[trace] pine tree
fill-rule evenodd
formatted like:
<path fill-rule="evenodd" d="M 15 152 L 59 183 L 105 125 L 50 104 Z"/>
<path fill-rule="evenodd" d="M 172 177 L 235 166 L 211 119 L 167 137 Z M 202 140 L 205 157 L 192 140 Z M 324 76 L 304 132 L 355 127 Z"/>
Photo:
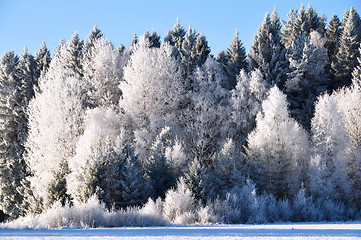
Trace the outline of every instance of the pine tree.
<path fill-rule="evenodd" d="M 181 60 L 187 75 L 188 76 L 190 76 L 197 65 L 198 55 L 197 57 L 196 43 L 198 35 L 194 29 L 190 26 L 187 34 L 184 39 L 182 43 L 181 54 Z"/>
<path fill-rule="evenodd" d="M 230 125 L 230 130 L 229 135 L 234 141 L 237 147 L 242 148 L 246 143 L 247 137 L 249 133 L 253 130 L 256 125 L 256 117 L 257 113 L 261 110 L 261 103 L 266 97 L 269 87 L 264 80 L 261 72 L 257 69 L 248 74 L 242 69 L 240 73 L 237 77 L 237 84 L 235 88 L 231 92 L 230 104 L 231 110 L 230 119 L 229 117 Z"/>
<path fill-rule="evenodd" d="M 183 26 L 180 25 L 180 22 L 178 18 L 177 17 L 177 22 L 174 26 L 173 29 L 168 30 L 168 32 L 166 36 L 164 38 L 164 42 L 176 47 L 179 50 L 177 51 L 181 51 L 184 38 L 185 38 L 186 32 Z"/>
<path fill-rule="evenodd" d="M 260 191 L 270 193 L 280 199 L 294 197 L 304 179 L 308 164 L 307 162 L 308 150 L 308 138 L 307 134 L 297 122 L 289 116 L 286 96 L 276 86 L 270 89 L 268 98 L 262 104 L 262 112 L 257 115 L 256 124 L 256 128 L 248 135 L 247 159 L 250 169 L 250 175 Z"/>
<path fill-rule="evenodd" d="M 312 8 L 310 3 L 306 9 L 304 9 L 303 3 L 299 11 L 291 10 L 288 16 L 288 21 L 282 24 L 286 27 L 282 32 L 282 39 L 284 44 L 287 49 L 291 46 L 294 40 L 298 38 L 302 34 L 308 34 L 313 31 L 316 31 L 323 35 L 325 26 L 325 21 L 326 21 L 324 16 L 320 17 L 317 15 L 316 11 Z"/>
<path fill-rule="evenodd" d="M 281 41 L 280 31 L 281 29 L 281 24 L 277 14 L 276 9 L 272 14 L 271 19 L 268 13 L 267 13 L 262 24 L 255 35 L 253 44 L 250 49 L 250 53 L 248 56 L 248 66 L 250 71 L 255 69 L 259 69 L 263 75 L 267 83 L 272 86 L 276 83 L 279 87 L 284 83 L 286 76 L 287 69 L 286 65 L 285 56 L 285 49 Z"/>
<path fill-rule="evenodd" d="M 347 86 L 351 84 L 352 72 L 354 68 L 357 64 L 357 58 L 359 54 L 358 50 L 361 39 L 361 22 L 359 14 L 357 13 L 355 9 L 352 8 L 342 21 L 342 31 L 340 37 L 338 50 L 335 57 L 335 61 L 331 67 L 334 72 L 337 82 L 337 86 Z"/>
<path fill-rule="evenodd" d="M 45 43 L 43 42 L 41 47 L 35 57 L 35 61 L 37 66 L 36 69 L 36 73 L 35 75 L 37 79 L 44 74 L 45 74 L 49 67 L 49 66 L 51 59 L 49 50 L 47 48 Z"/>
<path fill-rule="evenodd" d="M 203 65 L 207 59 L 210 53 L 210 49 L 208 45 L 208 43 L 205 36 L 202 34 L 200 34 L 197 39 L 196 44 L 195 46 L 198 59 L 197 64 L 199 66 Z"/>
<path fill-rule="evenodd" d="M 360 42 L 359 52 L 358 63 L 356 67 L 354 69 L 352 73 L 352 78 L 353 76 L 352 81 L 353 85 L 356 85 L 361 86 L 361 44 Z"/>
<path fill-rule="evenodd" d="M 150 150 L 151 154 L 148 160 L 143 164 L 147 175 L 151 183 L 153 188 L 153 192 L 152 197 L 155 199 L 159 197 L 164 197 L 167 190 L 175 186 L 176 182 L 176 178 L 173 167 L 167 156 L 166 151 L 174 145 L 175 138 L 172 132 L 169 127 L 164 127 L 157 137 Z"/>
<path fill-rule="evenodd" d="M 0 68 L 0 84 L 1 88 L 0 95 L 0 118 L 2 123 L 0 129 L 0 210 L 11 218 L 15 218 L 26 213 L 19 206 L 23 200 L 22 193 L 18 191 L 21 186 L 21 181 L 27 176 L 26 165 L 22 157 L 23 149 L 23 145 L 24 131 L 25 130 L 18 125 L 23 123 L 20 115 L 23 111 L 21 103 L 22 99 L 20 94 L 21 84 L 16 75 L 18 70 L 19 60 L 17 56 L 12 52 L 7 52 L 1 57 Z M 24 53 L 22 56 L 22 66 L 24 63 Z"/>
<path fill-rule="evenodd" d="M 337 51 L 341 31 L 340 26 L 341 28 L 341 23 L 337 15 L 333 15 L 331 19 L 328 24 L 325 34 L 326 40 L 325 46 L 327 50 L 327 52 L 330 58 L 331 64 L 335 61 L 335 55 Z"/>
<path fill-rule="evenodd" d="M 303 35 L 292 44 L 287 55 L 290 71 L 288 74 L 289 77 L 285 84 L 285 90 L 288 96 L 290 103 L 290 110 L 292 115 L 305 127 L 309 130 L 310 124 L 310 120 L 313 114 L 313 104 L 319 94 L 326 90 L 329 83 L 327 77 L 326 70 L 328 63 L 328 56 L 324 44 L 325 40 L 318 32 L 314 31 L 309 36 Z"/>
<path fill-rule="evenodd" d="M 212 180 L 212 187 L 209 193 L 208 193 L 210 197 L 215 198 L 218 196 L 224 198 L 230 192 L 235 188 L 240 188 L 244 185 L 246 180 L 245 163 L 243 157 L 234 143 L 232 139 L 228 139 L 221 150 L 215 157 L 214 161 L 214 165 L 211 172 Z"/>
<path fill-rule="evenodd" d="M 82 42 L 84 41 L 79 39 L 79 36 L 77 32 L 75 32 L 68 44 L 67 49 L 64 53 L 64 59 L 61 61 L 64 61 L 64 66 L 69 75 L 69 77 L 81 78 L 82 76 L 82 67 L 81 63 L 82 57 L 82 50 L 84 42 Z"/>
<path fill-rule="evenodd" d="M 230 90 L 234 88 L 236 84 L 236 77 L 239 73 L 241 69 L 246 69 L 247 65 L 246 58 L 246 53 L 242 43 L 240 39 L 239 38 L 239 34 L 237 30 L 235 36 L 233 39 L 231 43 L 229 48 L 227 50 L 226 54 L 229 61 L 226 70 L 229 76 L 229 84 Z"/>
<path fill-rule="evenodd" d="M 150 48 L 154 47 L 159 48 L 161 44 L 160 41 L 160 36 L 153 30 L 151 34 L 149 31 L 147 31 L 144 33 L 144 37 L 149 41 L 149 46 Z"/>

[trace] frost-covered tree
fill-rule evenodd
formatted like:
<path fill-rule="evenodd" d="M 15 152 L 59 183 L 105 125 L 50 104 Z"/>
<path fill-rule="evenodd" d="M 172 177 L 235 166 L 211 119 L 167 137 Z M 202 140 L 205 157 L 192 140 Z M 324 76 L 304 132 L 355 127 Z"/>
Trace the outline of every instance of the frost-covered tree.
<path fill-rule="evenodd" d="M 66 51 L 65 44 L 61 44 L 56 54 L 49 67 L 48 71 L 39 81 L 39 88 L 35 93 L 35 98 L 30 101 L 28 109 L 29 119 L 29 133 L 26 145 L 26 159 L 29 164 L 32 175 L 29 179 L 34 189 L 35 196 L 46 205 L 51 204 L 54 199 L 49 194 L 49 189 L 61 183 L 62 180 L 58 178 L 59 181 L 54 181 L 59 171 L 66 171 L 68 159 L 75 154 L 75 147 L 79 137 L 83 130 L 83 112 L 81 102 L 81 95 L 82 89 L 81 84 L 78 79 L 68 77 L 67 64 L 62 62 L 62 51 Z"/>
<path fill-rule="evenodd" d="M 187 74 L 187 76 L 191 75 L 193 71 L 197 64 L 197 58 L 196 43 L 198 35 L 195 30 L 190 26 L 186 36 L 185 37 L 182 43 L 181 54 L 181 61 Z"/>
<path fill-rule="evenodd" d="M 244 185 L 246 180 L 245 163 L 243 156 L 234 143 L 232 139 L 228 139 L 220 151 L 215 157 L 213 167 L 210 171 L 208 177 L 212 179 L 211 186 L 208 186 L 209 189 L 208 196 L 214 198 L 218 196 L 222 198 L 226 197 L 227 193 L 231 192 L 235 188 L 240 188 Z"/>
<path fill-rule="evenodd" d="M 209 194 L 206 192 L 206 188 L 207 189 L 205 185 L 207 182 L 207 169 L 201 165 L 200 161 L 197 158 L 190 162 L 188 166 L 188 170 L 185 174 L 184 178 L 188 187 L 192 192 L 194 196 L 197 200 L 203 200 L 205 203 L 207 200 L 206 196 Z"/>
<path fill-rule="evenodd" d="M 285 88 L 290 104 L 291 113 L 301 124 L 307 128 L 310 126 L 310 119 L 313 114 L 313 104 L 319 94 L 326 90 L 329 83 L 327 78 L 326 69 L 328 62 L 328 56 L 324 46 L 325 40 L 318 32 L 314 31 L 307 35 L 303 35 L 294 41 L 287 54 L 287 60 L 288 58 L 290 72 L 288 74 L 288 78 L 285 84 Z"/>
<path fill-rule="evenodd" d="M 282 22 L 285 28 L 282 32 L 282 40 L 285 45 L 287 49 L 291 46 L 294 40 L 298 38 L 302 34 L 308 34 L 313 31 L 317 31 L 321 34 L 325 33 L 324 32 L 326 18 L 325 20 L 325 16 L 319 17 L 315 10 L 310 5 L 305 9 L 302 3 L 300 10 L 298 11 L 291 9 L 289 15 L 288 13 L 288 18 L 287 22 Z"/>
<path fill-rule="evenodd" d="M 208 45 L 208 43 L 205 36 L 202 34 L 200 34 L 197 39 L 195 47 L 196 48 L 196 52 L 198 60 L 197 61 L 198 66 L 200 66 L 204 64 L 208 57 L 210 53 L 210 48 Z"/>
<path fill-rule="evenodd" d="M 206 166 L 210 165 L 212 156 L 219 148 L 222 140 L 226 138 L 227 132 L 227 118 L 229 113 L 228 104 L 228 92 L 223 88 L 221 83 L 225 81 L 226 77 L 222 72 L 222 70 L 214 59 L 208 58 L 208 59 L 203 66 L 196 69 L 193 75 L 193 91 L 188 92 L 188 96 L 191 102 L 187 109 L 184 111 L 186 120 L 184 120 L 185 126 L 185 138 L 186 150 L 190 159 L 197 158 L 200 162 Z"/>
<path fill-rule="evenodd" d="M 308 155 L 308 137 L 305 131 L 295 120 L 291 118 L 288 112 L 288 104 L 285 96 L 276 86 L 270 89 L 268 98 L 262 104 L 262 111 L 257 115 L 256 122 L 256 128 L 248 135 L 248 146 L 246 151 L 251 177 L 261 192 L 267 192 L 273 194 L 278 198 L 291 198 L 295 196 L 304 179 L 307 167 Z"/>
<path fill-rule="evenodd" d="M 344 19 L 342 21 L 342 30 L 339 41 L 339 46 L 336 54 L 334 63 L 331 66 L 336 78 L 338 87 L 347 85 L 351 85 L 352 72 L 355 66 L 357 66 L 357 57 L 359 57 L 359 53 L 358 49 L 360 44 L 361 38 L 361 20 L 359 15 L 355 9 L 351 8 L 351 10 L 345 13 Z"/>
<path fill-rule="evenodd" d="M 246 69 L 247 65 L 246 56 L 246 52 L 244 47 L 240 39 L 239 38 L 239 34 L 237 30 L 235 34 L 235 35 L 228 49 L 227 50 L 226 55 L 228 60 L 227 64 L 226 69 L 225 69 L 229 77 L 227 85 L 229 89 L 233 89 L 235 87 L 236 83 L 236 77 L 239 73 L 241 69 Z"/>
<path fill-rule="evenodd" d="M 50 61 L 51 61 L 50 52 L 47 48 L 45 43 L 43 42 L 40 49 L 39 50 L 36 54 L 34 59 L 36 63 L 36 77 L 38 78 L 42 75 L 46 73 L 46 72 L 49 67 Z"/>
<path fill-rule="evenodd" d="M 160 36 L 153 30 L 151 33 L 148 31 L 147 30 L 144 34 L 144 38 L 146 38 L 149 42 L 149 47 L 155 47 L 159 48 L 161 44 L 160 41 Z"/>
<path fill-rule="evenodd" d="M 108 40 L 103 37 L 100 37 L 92 42 L 93 46 L 89 49 L 88 56 L 88 60 L 83 62 L 83 80 L 86 93 L 85 94 L 85 107 L 93 108 L 99 106 L 108 107 L 117 105 L 119 101 L 121 93 L 119 87 L 118 87 L 122 77 L 121 57 L 119 53 Z"/>
<path fill-rule="evenodd" d="M 181 174 L 179 170 L 176 170 L 187 164 L 184 154 L 180 153 L 183 151 L 175 146 L 179 143 L 173 133 L 169 127 L 164 127 L 157 137 L 150 150 L 150 157 L 143 163 L 145 171 L 147 176 L 150 181 L 153 188 L 153 192 L 152 197 L 156 198 L 160 197 L 164 197 L 166 190 L 172 187 L 174 187 L 177 179 Z"/>
<path fill-rule="evenodd" d="M 248 56 L 248 67 L 251 71 L 255 69 L 259 69 L 263 75 L 266 82 L 271 86 L 275 84 L 281 86 L 284 82 L 286 77 L 287 69 L 285 55 L 285 48 L 281 42 L 281 34 L 280 36 L 281 24 L 277 13 L 275 9 L 271 16 L 271 18 L 267 12 L 262 24 L 257 31 L 257 34 L 255 35 L 253 44 L 250 49 L 250 52 Z"/>
<path fill-rule="evenodd" d="M 330 62 L 331 64 L 335 62 L 335 55 L 337 51 L 341 32 L 341 23 L 337 15 L 333 15 L 331 19 L 328 24 L 325 34 L 326 39 L 325 46 L 327 50 L 327 52 L 330 58 Z"/>
<path fill-rule="evenodd" d="M 124 70 L 124 80 L 120 84 L 120 88 L 122 92 L 122 98 L 120 101 L 120 107 L 122 108 L 129 120 L 134 134 L 134 140 L 136 144 L 136 150 L 141 160 L 142 161 L 147 158 L 148 152 L 157 135 L 164 126 L 170 126 L 177 133 L 178 123 L 177 118 L 179 117 L 180 105 L 183 101 L 184 95 L 184 90 L 182 82 L 182 74 L 183 72 L 178 60 L 172 55 L 173 47 L 168 44 L 162 44 L 160 48 L 149 48 L 149 43 L 142 38 L 135 47 L 134 52 L 131 56 L 129 62 Z"/>
<path fill-rule="evenodd" d="M 0 119 L 1 123 L 0 132 L 0 210 L 11 218 L 15 218 L 25 214 L 20 207 L 20 205 L 23 200 L 22 192 L 20 191 L 21 181 L 25 178 L 27 173 L 26 169 L 26 165 L 22 157 L 23 147 L 24 130 L 22 126 L 24 119 L 22 119 L 21 114 L 25 110 L 21 108 L 21 102 L 17 101 L 22 101 L 21 94 L 21 81 L 18 79 L 16 74 L 18 69 L 19 59 L 11 50 L 3 54 L 0 63 L 0 84 L 1 88 L 0 95 Z M 24 65 L 24 57 L 27 53 L 22 54 L 22 65 Z"/>
<path fill-rule="evenodd" d="M 179 50 L 177 51 L 181 51 L 184 38 L 185 38 L 186 32 L 183 26 L 180 25 L 180 22 L 178 18 L 177 17 L 177 22 L 174 26 L 173 29 L 168 30 L 167 34 L 164 38 L 164 42 L 176 47 Z"/>
<path fill-rule="evenodd" d="M 351 196 L 354 202 L 360 210 L 361 206 L 361 173 L 361 107 L 361 86 L 358 84 L 354 84 L 347 88 L 342 89 L 337 92 L 336 95 L 338 106 L 344 117 L 344 125 L 346 129 L 350 142 L 347 155 L 348 159 L 348 172 L 349 178 L 351 182 L 351 190 L 352 188 Z"/>
<path fill-rule="evenodd" d="M 315 114 L 312 120 L 312 146 L 313 144 L 310 172 L 310 189 L 313 196 L 328 198 L 338 201 L 345 201 L 350 193 L 350 183 L 347 174 L 347 149 L 349 144 L 349 140 L 342 113 L 339 111 L 335 97 L 326 93 L 318 98 L 315 108 Z"/>
<path fill-rule="evenodd" d="M 230 124 L 229 135 L 234 141 L 237 147 L 241 147 L 246 144 L 246 140 L 249 133 L 253 130 L 256 125 L 255 119 L 257 114 L 261 109 L 261 105 L 262 101 L 266 98 L 266 94 L 268 90 L 268 86 L 264 80 L 261 72 L 257 69 L 250 73 L 246 73 L 243 69 L 237 77 L 237 84 L 235 88 L 231 91 L 231 95 L 230 102 L 231 112 L 229 120 Z"/>
<path fill-rule="evenodd" d="M 359 51 L 358 64 L 354 69 L 352 73 L 352 78 L 353 76 L 352 81 L 353 85 L 357 85 L 361 86 L 361 42 L 360 44 Z"/>
<path fill-rule="evenodd" d="M 68 72 L 69 76 L 70 77 L 81 78 L 82 76 L 82 67 L 81 63 L 82 57 L 83 40 L 79 39 L 79 35 L 76 31 L 73 36 L 71 38 L 67 45 L 66 51 L 63 51 L 62 60 L 64 63 L 64 67 L 67 72 Z"/>

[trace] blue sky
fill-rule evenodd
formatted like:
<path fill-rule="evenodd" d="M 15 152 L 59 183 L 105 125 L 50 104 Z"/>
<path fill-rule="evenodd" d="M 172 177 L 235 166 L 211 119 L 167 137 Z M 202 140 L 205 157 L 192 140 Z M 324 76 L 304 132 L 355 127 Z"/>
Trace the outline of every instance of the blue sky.
<path fill-rule="evenodd" d="M 262 22 L 266 12 L 271 13 L 275 6 L 281 19 L 286 20 L 290 9 L 299 9 L 303 2 L 306 7 L 309 1 L 287 0 L 210 0 L 206 1 L 188 0 L 184 1 L 164 0 L 158 1 L 134 0 L 130 1 L 92 0 L 0 0 L 0 27 L 1 31 L 0 44 L 0 55 L 9 49 L 20 55 L 26 45 L 30 52 L 35 54 L 41 46 L 42 41 L 45 41 L 49 49 L 53 53 L 61 37 L 68 41 L 76 30 L 82 38 L 86 38 L 92 28 L 96 23 L 108 39 L 110 39 L 116 47 L 121 43 L 128 47 L 132 40 L 134 33 L 141 35 L 147 30 L 155 30 L 163 39 L 168 29 L 172 28 L 178 16 L 182 25 L 187 29 L 190 24 L 196 31 L 205 35 L 214 55 L 228 47 L 237 29 L 244 45 L 248 51 L 257 29 Z M 335 13 L 341 18 L 346 8 L 354 7 L 361 15 L 361 0 L 315 0 L 309 2 L 319 15 L 325 14 L 328 20 Z"/>

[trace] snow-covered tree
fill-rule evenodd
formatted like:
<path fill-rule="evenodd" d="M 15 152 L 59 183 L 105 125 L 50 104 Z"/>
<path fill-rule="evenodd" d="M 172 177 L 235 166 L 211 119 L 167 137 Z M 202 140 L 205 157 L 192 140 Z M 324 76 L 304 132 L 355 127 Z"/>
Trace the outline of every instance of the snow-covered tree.
<path fill-rule="evenodd" d="M 15 218 L 25 214 L 20 207 L 20 205 L 23 200 L 22 192 L 20 192 L 21 182 L 26 176 L 26 165 L 22 158 L 23 148 L 24 129 L 18 126 L 23 124 L 24 119 L 20 116 L 23 111 L 21 107 L 21 102 L 17 102 L 22 100 L 21 95 L 21 83 L 16 75 L 19 63 L 19 59 L 11 50 L 3 54 L 0 63 L 0 84 L 1 88 L 0 95 L 0 119 L 1 123 L 0 132 L 0 210 L 11 218 Z M 24 57 L 27 53 L 22 54 L 22 66 L 24 63 Z"/>
<path fill-rule="evenodd" d="M 268 90 L 268 86 L 265 82 L 261 73 L 258 68 L 250 73 L 246 73 L 243 69 L 237 77 L 237 84 L 235 88 L 231 92 L 230 104 L 231 110 L 231 114 L 229 119 L 230 123 L 229 135 L 234 141 L 237 147 L 241 147 L 246 144 L 246 140 L 248 135 L 253 129 L 256 125 L 255 120 L 257 114 L 261 109 L 261 105 L 262 101 L 266 98 L 266 94 Z"/>
<path fill-rule="evenodd" d="M 331 65 L 335 60 L 335 55 L 337 51 L 338 47 L 339 40 L 341 32 L 341 23 L 337 15 L 333 15 L 331 19 L 328 24 L 325 34 L 326 39 L 325 46 L 327 50 L 328 56 L 329 54 Z"/>
<path fill-rule="evenodd" d="M 184 155 L 179 147 L 179 143 L 173 133 L 169 127 L 164 127 L 157 137 L 150 150 L 150 157 L 144 161 L 143 165 L 147 176 L 150 181 L 153 188 L 153 192 L 152 197 L 156 198 L 160 197 L 164 197 L 166 190 L 174 186 L 178 177 L 179 177 L 183 174 L 182 170 L 187 163 Z"/>
<path fill-rule="evenodd" d="M 179 52 L 182 48 L 183 40 L 184 40 L 186 33 L 186 32 L 183 26 L 180 25 L 180 22 L 178 18 L 177 17 L 177 22 L 174 26 L 173 29 L 168 30 L 167 34 L 164 38 L 164 42 L 176 47 L 178 50 Z"/>
<path fill-rule="evenodd" d="M 355 9 L 351 8 L 351 10 L 345 15 L 341 25 L 342 30 L 339 41 L 339 46 L 337 52 L 335 56 L 335 61 L 331 66 L 336 78 L 337 82 L 337 86 L 343 86 L 351 84 L 352 72 L 356 65 L 357 67 L 357 57 L 359 57 L 359 53 L 358 49 L 360 44 L 361 38 L 361 20 L 359 15 Z"/>
<path fill-rule="evenodd" d="M 35 93 L 35 98 L 30 101 L 28 109 L 29 119 L 29 132 L 26 144 L 26 159 L 33 175 L 29 178 L 34 189 L 34 193 L 36 197 L 44 202 L 45 206 L 52 203 L 50 200 L 54 200 L 49 194 L 50 187 L 54 188 L 58 184 L 62 184 L 62 180 L 54 181 L 59 171 L 66 171 L 68 159 L 75 154 L 75 147 L 79 137 L 83 130 L 83 112 L 81 102 L 81 95 L 82 89 L 80 81 L 75 78 L 69 78 L 66 63 L 62 62 L 62 57 L 63 51 L 67 51 L 64 43 L 61 43 L 57 53 L 51 63 L 48 71 L 39 81 L 39 88 Z"/>
<path fill-rule="evenodd" d="M 318 98 L 315 108 L 315 114 L 312 120 L 312 142 L 313 146 L 310 170 L 310 189 L 313 196 L 333 199 L 334 201 L 346 200 L 350 193 L 350 183 L 347 174 L 348 170 L 347 169 L 347 149 L 349 144 L 349 140 L 345 125 L 344 124 L 344 118 L 341 112 L 339 111 L 335 97 L 326 93 Z"/>
<path fill-rule="evenodd" d="M 188 76 L 192 74 L 192 72 L 197 65 L 197 58 L 196 43 L 198 35 L 195 30 L 195 29 L 190 26 L 186 36 L 185 37 L 182 43 L 181 54 L 181 61 Z"/>
<path fill-rule="evenodd" d="M 197 63 L 198 65 L 199 66 L 203 65 L 207 59 L 210 53 L 210 49 L 208 45 L 208 43 L 205 36 L 202 34 L 200 34 L 197 39 L 195 47 L 196 48 L 196 52 L 198 59 Z"/>
<path fill-rule="evenodd" d="M 285 27 L 282 32 L 282 40 L 285 45 L 287 49 L 291 46 L 294 40 L 298 38 L 302 34 L 308 34 L 313 31 L 318 31 L 321 35 L 324 33 L 325 23 L 326 20 L 324 16 L 319 17 L 315 10 L 310 5 L 305 9 L 302 3 L 300 10 L 296 11 L 291 9 L 290 13 L 288 15 L 288 21 L 282 23 Z"/>
<path fill-rule="evenodd" d="M 203 66 L 196 69 L 193 75 L 193 91 L 188 92 L 188 96 L 191 102 L 187 109 L 184 111 L 186 120 L 184 120 L 185 126 L 185 133 L 184 142 L 186 145 L 186 150 L 190 159 L 197 158 L 200 162 L 206 166 L 210 166 L 212 155 L 219 149 L 222 140 L 226 138 L 227 132 L 227 118 L 229 113 L 228 104 L 228 92 L 220 85 L 226 78 L 216 60 L 209 58 L 208 59 Z"/>
<path fill-rule="evenodd" d="M 256 122 L 256 128 L 248 135 L 248 146 L 246 151 L 251 177 L 261 192 L 268 192 L 273 194 L 278 198 L 293 197 L 297 193 L 306 172 L 308 156 L 308 138 L 307 134 L 297 122 L 289 116 L 286 96 L 276 86 L 270 89 L 268 98 L 262 104 L 262 111 L 257 115 Z"/>
<path fill-rule="evenodd" d="M 155 47 L 159 48 L 161 44 L 160 41 L 160 36 L 153 30 L 151 33 L 148 31 L 145 32 L 144 35 L 145 38 L 148 39 L 149 43 L 149 47 Z"/>
<path fill-rule="evenodd" d="M 134 140 L 136 144 L 136 150 L 141 160 L 142 161 L 147 158 L 148 152 L 157 135 L 164 126 L 170 126 L 176 133 L 178 123 L 177 118 L 179 117 L 180 105 L 183 101 L 184 95 L 184 90 L 182 82 L 182 74 L 183 72 L 178 60 L 172 55 L 173 47 L 168 44 L 162 44 L 160 48 L 149 48 L 149 43 L 142 38 L 135 47 L 134 52 L 131 56 L 129 62 L 124 70 L 124 82 L 120 82 L 120 88 L 122 92 L 122 98 L 120 101 L 120 106 L 128 117 L 131 124 L 134 135 Z"/>
<path fill-rule="evenodd" d="M 218 196 L 224 198 L 230 192 L 235 188 L 240 188 L 244 185 L 246 180 L 245 163 L 243 156 L 234 143 L 232 139 L 228 139 L 218 154 L 217 153 L 214 160 L 214 165 L 212 169 L 209 174 L 212 179 L 211 186 L 207 194 L 211 197 L 215 198 Z"/>
<path fill-rule="evenodd" d="M 346 88 L 342 89 L 337 92 L 336 95 L 338 106 L 344 117 L 344 125 L 346 129 L 350 142 L 348 150 L 348 172 L 349 178 L 351 182 L 351 188 L 352 190 L 351 195 L 354 202 L 360 210 L 361 206 L 361 173 L 361 107 L 361 85 L 356 84 Z"/>
<path fill-rule="evenodd" d="M 121 57 L 118 51 L 114 48 L 112 44 L 103 37 L 100 37 L 93 41 L 92 46 L 87 54 L 89 60 L 83 61 L 83 79 L 86 95 L 85 106 L 91 108 L 102 106 L 104 107 L 115 106 L 119 101 L 121 93 L 119 87 L 118 88 L 122 76 Z"/>
<path fill-rule="evenodd" d="M 280 36 L 281 24 L 277 13 L 275 9 L 271 16 L 271 18 L 267 12 L 262 24 L 255 35 L 253 44 L 250 49 L 250 52 L 248 56 L 248 66 L 251 71 L 257 69 L 259 69 L 263 75 L 266 82 L 271 86 L 275 84 L 281 86 L 284 82 L 286 77 L 287 69 L 285 57 L 285 48 L 281 42 L 281 34 Z"/>
<path fill-rule="evenodd" d="M 352 78 L 353 76 L 352 81 L 353 85 L 357 85 L 361 86 L 361 42 L 360 44 L 359 51 L 358 64 L 354 69 L 352 73 Z"/>
<path fill-rule="evenodd" d="M 241 69 L 246 69 L 247 65 L 246 56 L 246 52 L 244 47 L 240 39 L 239 38 L 239 34 L 237 30 L 235 34 L 235 35 L 228 49 L 227 50 L 226 54 L 228 61 L 225 69 L 229 77 L 227 87 L 228 85 L 228 89 L 232 89 L 235 87 L 236 83 L 236 77 L 239 73 Z"/>
<path fill-rule="evenodd" d="M 47 48 L 45 43 L 43 42 L 40 49 L 39 48 L 38 54 L 37 52 L 35 56 L 36 68 L 36 77 L 38 78 L 42 75 L 46 73 L 46 72 L 49 67 L 50 61 L 51 61 L 50 52 Z"/>
<path fill-rule="evenodd" d="M 313 104 L 317 96 L 318 95 L 327 89 L 328 81 L 326 72 L 326 68 L 328 64 L 328 56 L 324 46 L 325 40 L 318 32 L 314 31 L 308 35 L 301 35 L 301 37 L 294 41 L 287 54 L 287 58 L 289 63 L 290 72 L 288 74 L 288 78 L 285 84 L 285 90 L 288 96 L 290 103 L 290 109 L 293 116 L 305 127 L 309 128 L 310 119 L 313 114 Z"/>

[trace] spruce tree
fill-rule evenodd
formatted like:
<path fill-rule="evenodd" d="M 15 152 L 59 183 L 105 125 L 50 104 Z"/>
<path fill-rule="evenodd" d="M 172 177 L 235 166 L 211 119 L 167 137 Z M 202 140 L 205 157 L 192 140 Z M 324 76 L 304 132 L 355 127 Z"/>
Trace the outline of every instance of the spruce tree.
<path fill-rule="evenodd" d="M 291 10 L 288 16 L 288 21 L 286 22 L 282 21 L 285 28 L 282 32 L 282 40 L 284 44 L 287 49 L 291 46 L 292 42 L 296 39 L 302 34 L 308 34 L 313 31 L 317 31 L 323 35 L 325 26 L 325 16 L 319 17 L 315 10 L 310 5 L 305 9 L 302 3 L 300 10 L 298 11 Z"/>
<path fill-rule="evenodd" d="M 341 23 L 337 15 L 333 15 L 331 19 L 328 24 L 325 34 L 326 40 L 325 46 L 327 50 L 327 52 L 330 58 L 331 64 L 335 61 L 335 55 L 337 51 L 339 40 L 341 32 Z"/>
<path fill-rule="evenodd" d="M 197 63 L 198 57 L 197 59 L 196 43 L 198 35 L 194 29 L 190 26 L 186 36 L 185 37 L 182 43 L 181 54 L 181 60 L 183 65 L 186 72 L 186 75 L 189 76 L 193 73 L 192 72 L 197 65 Z"/>
<path fill-rule="evenodd" d="M 164 38 L 164 42 L 176 47 L 179 50 L 177 51 L 181 51 L 184 38 L 185 38 L 186 32 L 183 26 L 180 25 L 180 22 L 178 18 L 177 17 L 177 22 L 174 26 L 173 29 L 168 30 L 167 34 Z"/>
<path fill-rule="evenodd" d="M 246 69 L 247 65 L 246 58 L 246 53 L 242 43 L 240 39 L 239 38 L 239 34 L 237 30 L 236 33 L 230 45 L 230 46 L 227 50 L 226 54 L 229 61 L 226 70 L 227 74 L 228 72 L 229 80 L 229 84 L 230 90 L 234 88 L 236 84 L 236 77 L 239 73 L 241 69 Z"/>
<path fill-rule="evenodd" d="M 79 39 L 79 35 L 76 31 L 74 34 L 67 45 L 67 49 L 64 53 L 64 58 L 63 60 L 65 64 L 64 65 L 65 69 L 68 73 L 70 78 L 71 77 L 80 78 L 82 77 L 82 67 L 81 63 L 82 59 L 82 52 L 83 44 L 84 44 L 83 40 Z"/>
<path fill-rule="evenodd" d="M 208 43 L 205 36 L 202 34 L 200 34 L 197 39 L 195 47 L 196 49 L 196 53 L 198 58 L 197 65 L 200 66 L 204 64 L 208 57 L 210 53 L 210 49 L 208 45 Z"/>
<path fill-rule="evenodd" d="M 1 88 L 0 95 L 0 118 L 2 123 L 0 129 L 0 210 L 10 218 L 16 218 L 21 215 L 26 214 L 19 207 L 23 199 L 21 192 L 17 192 L 21 186 L 21 182 L 26 176 L 26 165 L 22 157 L 23 149 L 23 139 L 19 140 L 24 134 L 18 124 L 20 119 L 19 116 L 24 109 L 21 109 L 21 103 L 20 92 L 21 84 L 16 75 L 19 62 L 19 58 L 11 51 L 5 53 L 1 58 L 0 67 L 0 84 Z"/>
<path fill-rule="evenodd" d="M 159 48 L 161 44 L 160 41 L 160 36 L 153 30 L 151 34 L 149 31 L 146 31 L 144 34 L 144 38 L 146 38 L 149 42 L 149 46 L 150 48 L 154 47 Z"/>
<path fill-rule="evenodd" d="M 44 74 L 45 74 L 49 67 L 50 61 L 51 61 L 50 52 L 47 48 L 45 42 L 43 42 L 40 49 L 39 50 L 35 57 L 35 61 L 37 66 L 36 69 L 36 73 L 35 75 L 37 79 Z"/>
<path fill-rule="evenodd" d="M 255 35 L 253 44 L 250 49 L 250 53 L 248 56 L 248 66 L 250 71 L 255 69 L 259 69 L 263 75 L 267 83 L 272 86 L 276 84 L 280 87 L 284 82 L 286 78 L 286 74 L 287 70 L 285 58 L 285 49 L 281 41 L 280 31 L 281 29 L 281 24 L 277 14 L 276 9 L 272 14 L 271 19 L 268 13 L 267 13 L 262 24 Z"/>
<path fill-rule="evenodd" d="M 337 83 L 336 83 L 338 87 L 351 85 L 352 73 L 353 69 L 357 66 L 357 57 L 360 55 L 358 50 L 361 39 L 361 20 L 359 15 L 353 7 L 345 16 L 343 20 L 341 25 L 342 31 L 340 37 L 338 50 L 335 56 L 335 61 L 331 66 L 336 78 Z"/>

